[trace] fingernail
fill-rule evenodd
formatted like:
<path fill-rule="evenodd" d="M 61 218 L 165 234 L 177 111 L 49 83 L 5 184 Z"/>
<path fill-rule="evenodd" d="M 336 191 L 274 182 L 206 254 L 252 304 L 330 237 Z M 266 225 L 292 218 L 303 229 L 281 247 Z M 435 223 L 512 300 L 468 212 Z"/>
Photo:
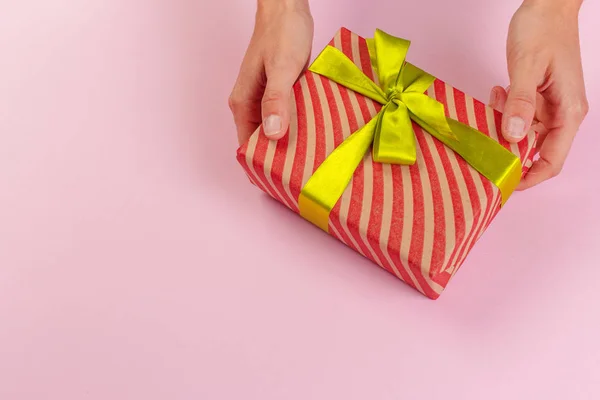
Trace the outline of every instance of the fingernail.
<path fill-rule="evenodd" d="M 513 138 L 518 139 L 522 138 L 524 135 L 525 126 L 525 122 L 522 118 L 518 117 L 509 117 L 507 125 L 507 131 L 509 136 Z"/>
<path fill-rule="evenodd" d="M 490 98 L 489 105 L 494 106 L 496 102 L 497 96 L 498 98 L 496 90 L 492 90 L 490 96 Z"/>
<path fill-rule="evenodd" d="M 274 136 L 280 133 L 282 124 L 280 116 L 276 115 L 271 115 L 264 119 L 263 126 L 265 135 L 269 137 L 270 136 Z"/>

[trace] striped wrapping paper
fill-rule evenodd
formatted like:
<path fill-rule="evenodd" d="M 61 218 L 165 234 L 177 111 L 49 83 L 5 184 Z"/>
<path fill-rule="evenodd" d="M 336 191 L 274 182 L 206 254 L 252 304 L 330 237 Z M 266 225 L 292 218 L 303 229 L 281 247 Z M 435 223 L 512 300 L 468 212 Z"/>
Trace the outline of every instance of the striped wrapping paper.
<path fill-rule="evenodd" d="M 430 298 L 437 299 L 469 252 L 500 209 L 501 199 L 500 191 L 451 150 L 413 123 L 417 141 L 418 162 L 411 166 L 403 166 L 373 163 L 370 152 L 356 171 L 350 184 L 330 215 L 329 232 L 336 238 Z M 294 86 L 294 104 L 290 129 L 287 135 L 277 142 L 268 140 L 259 128 L 238 151 L 237 158 L 253 184 L 295 212 L 299 212 L 297 201 L 302 187 L 324 159 L 346 138 L 375 116 L 381 106 L 377 103 L 319 75 L 307 71 Z M 501 114 L 437 78 L 426 93 L 445 105 L 447 116 L 469 125 L 498 141 L 522 159 L 524 174 L 531 165 L 536 135 L 533 131 L 519 145 L 507 143 L 500 135 Z M 346 29 L 341 29 L 330 43 L 345 53 L 367 76 L 376 81 L 365 40 Z"/>

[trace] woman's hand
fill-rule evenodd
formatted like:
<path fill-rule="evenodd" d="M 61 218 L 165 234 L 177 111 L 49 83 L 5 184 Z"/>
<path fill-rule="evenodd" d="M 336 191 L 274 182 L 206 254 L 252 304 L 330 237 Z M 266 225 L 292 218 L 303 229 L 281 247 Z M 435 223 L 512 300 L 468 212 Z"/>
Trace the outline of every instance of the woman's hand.
<path fill-rule="evenodd" d="M 539 157 L 519 186 L 520 191 L 536 185 L 559 174 L 570 150 L 572 143 L 581 123 L 588 111 L 581 61 L 578 26 L 578 15 L 582 0 L 525 0 L 512 19 L 509 30 L 507 45 L 507 55 L 510 87 L 507 91 L 500 87 L 492 88 L 490 104 L 504 113 L 502 131 L 505 138 L 512 142 L 519 142 L 531 128 L 536 129 L 540 134 L 538 145 Z"/>
<path fill-rule="evenodd" d="M 259 0 L 254 32 L 242 64 L 239 75 L 229 100 L 229 104 L 236 124 L 239 143 L 243 144 L 262 123 L 265 135 L 271 139 L 279 139 L 286 133 L 289 126 L 292 88 L 299 76 L 307 66 L 310 56 L 313 37 L 313 21 L 307 0 Z"/>

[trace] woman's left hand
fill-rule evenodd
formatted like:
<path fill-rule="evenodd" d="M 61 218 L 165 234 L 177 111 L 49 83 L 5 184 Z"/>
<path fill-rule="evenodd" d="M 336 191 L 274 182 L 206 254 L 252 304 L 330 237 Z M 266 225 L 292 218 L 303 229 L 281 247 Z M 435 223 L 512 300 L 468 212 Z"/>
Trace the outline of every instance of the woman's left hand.
<path fill-rule="evenodd" d="M 535 129 L 540 135 L 538 143 L 539 159 L 535 161 L 532 167 L 519 186 L 519 190 L 527 189 L 559 174 L 562 169 L 576 134 L 588 111 L 581 60 L 579 39 L 578 16 L 582 0 L 525 0 L 511 21 L 507 43 L 507 56 L 510 85 L 508 91 L 501 87 L 493 87 L 491 94 L 490 105 L 504 113 L 502 127 L 503 137 L 512 142 L 517 142 L 523 139 L 530 129 Z"/>

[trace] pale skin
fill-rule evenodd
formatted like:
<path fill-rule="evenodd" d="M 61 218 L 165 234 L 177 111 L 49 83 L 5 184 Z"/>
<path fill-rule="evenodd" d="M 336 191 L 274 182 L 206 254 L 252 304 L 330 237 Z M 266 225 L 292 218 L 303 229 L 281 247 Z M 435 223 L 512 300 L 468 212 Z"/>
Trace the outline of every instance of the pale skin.
<path fill-rule="evenodd" d="M 502 131 L 504 137 L 511 142 L 520 142 L 532 127 L 541 135 L 537 147 L 539 157 L 520 184 L 519 190 L 527 189 L 556 176 L 561 172 L 576 134 L 588 111 L 580 53 L 578 16 L 583 0 L 525 0 L 511 19 L 506 50 L 508 71 L 510 82 L 509 88 L 493 87 L 489 105 L 503 112 Z M 265 135 L 272 140 L 278 140 L 285 135 L 289 126 L 292 89 L 295 82 L 307 66 L 310 57 L 313 37 L 313 23 L 308 0 L 258 0 L 254 32 L 229 101 L 236 125 L 240 145 L 262 124 Z"/>

